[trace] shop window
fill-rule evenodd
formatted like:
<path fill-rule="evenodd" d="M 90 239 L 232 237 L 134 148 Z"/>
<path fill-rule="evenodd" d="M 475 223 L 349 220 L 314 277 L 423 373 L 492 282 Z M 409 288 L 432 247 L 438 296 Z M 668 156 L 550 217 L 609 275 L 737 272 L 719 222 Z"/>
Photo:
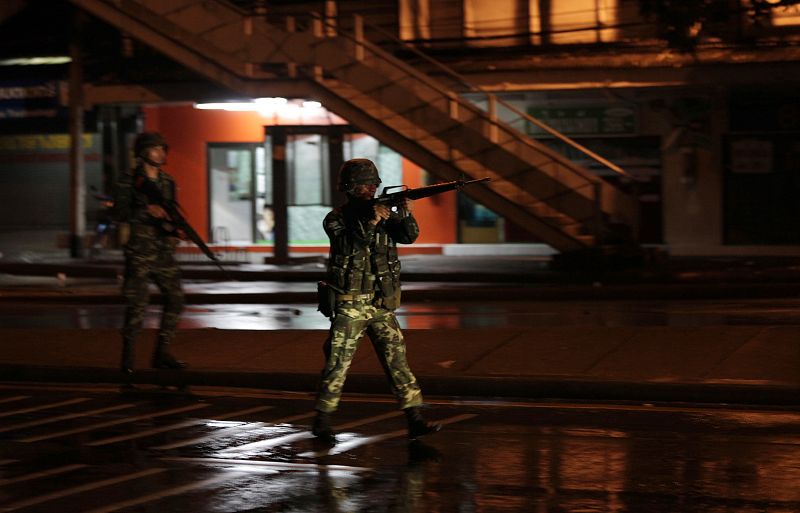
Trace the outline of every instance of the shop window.
<path fill-rule="evenodd" d="M 287 195 L 289 238 L 290 244 L 324 244 L 329 242 L 322 225 L 322 221 L 331 208 L 330 187 L 329 179 L 330 175 L 328 137 L 320 134 L 299 134 L 289 136 L 287 142 Z"/>
<path fill-rule="evenodd" d="M 493 243 L 506 242 L 504 230 L 504 219 L 489 209 L 460 192 L 458 192 L 459 243 Z M 514 239 L 508 242 L 516 242 Z"/>
<path fill-rule="evenodd" d="M 636 2 L 616 0 L 495 0 L 491 2 L 480 0 L 446 0 L 434 2 L 430 0 L 401 0 L 400 5 L 400 30 L 401 38 L 418 42 L 431 41 L 451 44 L 461 37 L 466 38 L 466 45 L 485 47 L 531 44 L 577 44 L 616 41 L 619 37 L 619 25 L 639 15 Z"/>
<path fill-rule="evenodd" d="M 778 27 L 796 27 L 800 26 L 800 5 L 789 5 L 783 6 L 774 7 L 771 12 L 771 21 L 773 26 Z"/>
<path fill-rule="evenodd" d="M 800 234 L 797 230 L 797 220 L 800 216 L 800 205 L 795 198 L 800 187 L 800 134 L 762 133 L 731 135 L 725 141 L 724 210 L 724 243 L 734 245 L 795 245 L 800 243 Z"/>

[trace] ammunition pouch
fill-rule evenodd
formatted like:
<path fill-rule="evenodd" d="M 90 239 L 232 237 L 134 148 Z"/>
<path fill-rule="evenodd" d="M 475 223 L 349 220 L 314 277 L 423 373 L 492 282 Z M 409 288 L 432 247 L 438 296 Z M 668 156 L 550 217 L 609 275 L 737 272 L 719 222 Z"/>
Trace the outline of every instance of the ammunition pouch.
<path fill-rule="evenodd" d="M 331 318 L 335 315 L 336 301 L 336 290 L 328 283 L 324 281 L 319 281 L 317 290 L 318 296 L 318 310 L 326 317 Z"/>

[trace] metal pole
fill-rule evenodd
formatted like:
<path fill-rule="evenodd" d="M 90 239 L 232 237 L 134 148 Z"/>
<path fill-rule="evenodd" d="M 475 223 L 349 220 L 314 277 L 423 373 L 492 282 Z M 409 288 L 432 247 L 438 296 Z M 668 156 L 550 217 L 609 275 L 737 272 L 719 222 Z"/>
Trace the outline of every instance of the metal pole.
<path fill-rule="evenodd" d="M 72 59 L 69 70 L 69 92 L 70 174 L 70 237 L 69 241 L 70 257 L 79 259 L 83 254 L 83 242 L 86 225 L 85 184 L 85 176 L 83 138 L 84 127 L 83 122 L 83 77 L 81 47 L 79 40 L 80 28 L 82 21 L 82 14 L 76 11 L 74 19 L 74 31 L 70 45 L 70 55 Z"/>
<path fill-rule="evenodd" d="M 269 132 L 272 138 L 272 175 L 273 193 L 274 229 L 273 261 L 277 264 L 285 264 L 289 262 L 288 219 L 287 184 L 287 135 L 286 130 L 281 127 L 268 127 Z"/>

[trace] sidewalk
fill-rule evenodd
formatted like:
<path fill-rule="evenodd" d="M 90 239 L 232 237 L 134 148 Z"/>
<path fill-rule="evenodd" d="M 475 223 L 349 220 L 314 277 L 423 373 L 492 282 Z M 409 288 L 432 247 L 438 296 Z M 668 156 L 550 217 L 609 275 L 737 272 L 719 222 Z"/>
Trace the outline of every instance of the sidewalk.
<path fill-rule="evenodd" d="M 428 396 L 497 397 L 535 399 L 666 401 L 747 404 L 800 405 L 800 326 L 718 326 L 695 328 L 657 327 L 563 327 L 536 329 L 502 329 L 405 330 L 409 362 Z M 321 347 L 326 333 L 320 330 L 253 331 L 204 329 L 180 331 L 172 347 L 176 355 L 190 363 L 189 371 L 155 371 L 147 368 L 156 333 L 147 329 L 137 349 L 138 383 L 249 387 L 312 393 L 323 362 Z M 3 380 L 117 383 L 121 377 L 118 373 L 119 334 L 117 329 L 68 330 L 64 329 L 0 329 L 0 374 Z M 386 382 L 369 342 L 365 340 L 356 355 L 345 392 L 388 393 Z"/>
<path fill-rule="evenodd" d="M 534 399 L 673 401 L 799 406 L 800 398 L 800 323 L 793 325 L 683 327 L 679 326 L 624 326 L 405 330 L 410 363 L 427 396 L 498 397 Z M 738 297 L 800 297 L 800 272 L 791 261 L 675 262 L 661 269 L 630 270 L 603 274 L 553 273 L 540 260 L 508 257 L 480 258 L 415 256 L 404 258 L 405 301 L 575 299 Z M 147 369 L 155 333 L 148 330 L 138 349 L 138 382 L 267 388 L 312 393 L 323 362 L 321 348 L 326 332 L 317 330 L 248 331 L 244 330 L 191 329 L 180 331 L 173 348 L 176 354 L 190 364 L 189 370 L 180 373 Z M 119 332 L 115 329 L 0 329 L 0 375 L 2 379 L 118 383 Z M 93 303 L 119 302 L 118 264 L 86 264 L 75 262 L 30 263 L 0 263 L 0 301 L 12 305 L 22 301 Z M 189 302 L 284 303 L 315 301 L 314 284 L 323 271 L 318 262 L 292 266 L 239 266 L 238 270 L 259 281 L 217 282 L 186 280 Z M 368 341 L 364 340 L 357 355 L 344 392 L 385 393 L 388 387 Z M 196 272 L 218 277 L 208 266 L 186 266 L 186 275 Z"/>
<path fill-rule="evenodd" d="M 548 258 L 524 256 L 469 256 L 409 255 L 402 259 L 403 298 L 408 301 L 482 300 L 515 300 L 660 299 L 700 299 L 800 297 L 800 263 L 790 258 L 707 258 L 677 259 L 649 267 L 611 270 L 555 271 L 548 269 Z M 323 258 L 286 265 L 225 263 L 226 274 L 209 262 L 194 261 L 181 264 L 188 303 L 253 303 L 316 302 L 316 281 L 324 278 Z M 0 302 L 22 300 L 44 302 L 120 302 L 119 283 L 124 268 L 121 259 L 90 262 L 49 255 L 34 256 L 26 261 L 0 259 Z"/>

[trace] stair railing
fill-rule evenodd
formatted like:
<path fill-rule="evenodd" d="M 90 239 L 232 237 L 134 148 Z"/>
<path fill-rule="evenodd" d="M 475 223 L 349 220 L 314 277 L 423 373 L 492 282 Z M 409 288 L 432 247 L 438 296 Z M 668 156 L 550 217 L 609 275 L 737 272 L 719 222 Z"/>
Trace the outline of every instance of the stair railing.
<path fill-rule="evenodd" d="M 593 203 L 592 215 L 584 219 L 576 219 L 576 224 L 584 224 L 589 227 L 596 240 L 600 241 L 602 218 L 600 179 L 587 173 L 581 173 L 575 169 L 576 164 L 546 146 L 537 146 L 533 140 L 497 117 L 497 104 L 505 106 L 518 113 L 522 118 L 531 120 L 535 124 L 594 160 L 610 166 L 623 175 L 628 176 L 622 169 L 599 156 L 543 123 L 499 99 L 494 94 L 483 91 L 489 99 L 487 112 L 475 104 L 444 88 L 442 84 L 404 62 L 395 58 L 364 37 L 364 23 L 361 15 L 354 15 L 353 35 L 327 21 L 317 13 L 311 13 L 317 26 L 313 30 L 322 39 L 327 31 L 322 29 L 327 23 L 340 36 L 354 43 L 354 58 L 364 60 L 366 51 L 386 63 L 400 70 L 428 89 L 436 93 L 445 103 L 447 110 L 454 119 L 458 119 L 459 110 L 464 109 L 473 113 L 488 124 L 487 138 L 497 144 L 503 141 L 517 141 L 548 155 L 551 159 L 562 164 L 560 168 L 566 170 L 584 183 L 544 198 L 539 197 L 534 204 L 548 205 L 548 201 L 573 191 L 584 190 Z M 450 70 L 451 76 L 471 88 L 476 89 L 454 71 Z M 438 63 L 439 69 L 449 69 L 443 63 Z M 429 57 L 425 60 L 436 61 Z"/>
<path fill-rule="evenodd" d="M 495 94 L 471 83 L 463 76 L 445 64 L 435 59 L 419 49 L 382 28 L 366 21 L 359 15 L 355 15 L 356 19 L 355 23 L 356 27 L 360 24 L 380 34 L 394 43 L 411 52 L 451 78 L 456 83 L 466 88 L 467 92 L 485 95 L 487 106 L 486 110 L 491 116 L 492 112 L 497 113 L 497 107 L 501 106 L 518 117 L 511 120 L 506 119 L 505 123 L 513 127 L 515 123 L 522 121 L 533 124 L 546 133 L 568 145 L 598 163 L 627 178 L 632 179 L 631 175 L 615 164 L 554 129 L 545 123 L 527 113 L 520 110 L 515 106 L 499 97 Z"/>

